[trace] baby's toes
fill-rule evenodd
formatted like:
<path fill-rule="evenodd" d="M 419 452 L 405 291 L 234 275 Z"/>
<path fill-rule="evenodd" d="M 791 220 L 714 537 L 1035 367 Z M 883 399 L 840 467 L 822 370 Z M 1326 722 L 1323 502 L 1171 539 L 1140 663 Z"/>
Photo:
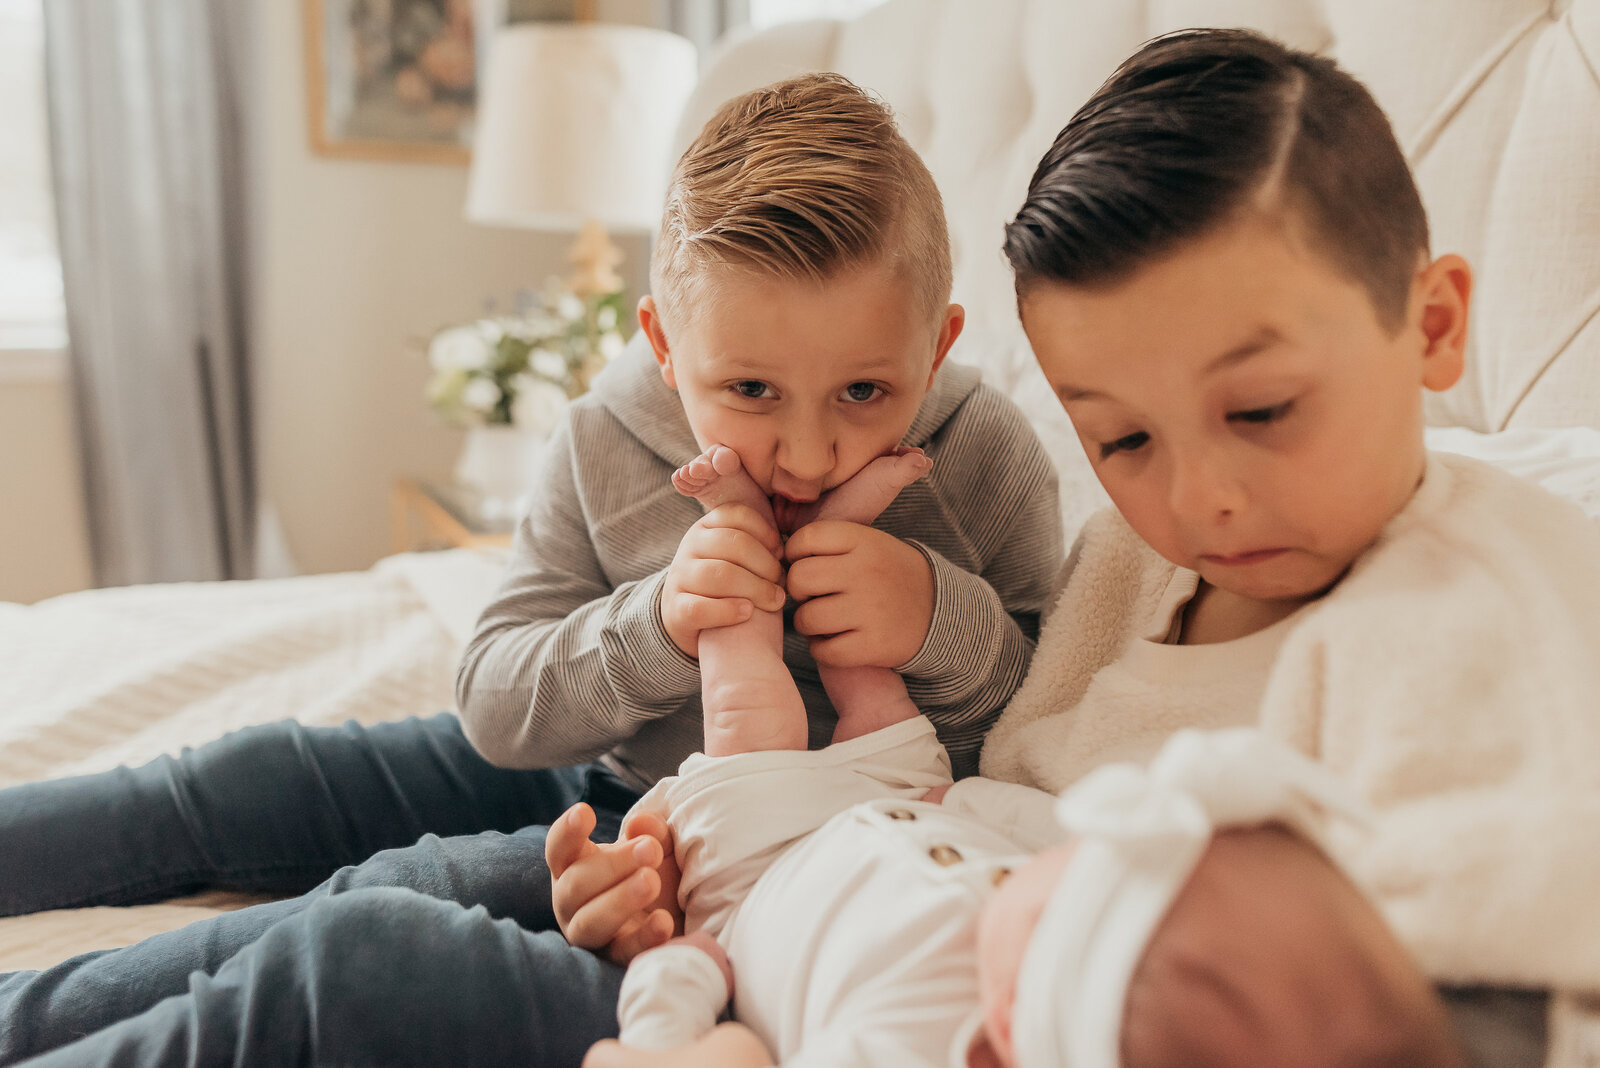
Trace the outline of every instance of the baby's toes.
<path fill-rule="evenodd" d="M 933 465 L 933 461 L 919 450 L 915 452 L 903 454 L 897 458 L 896 465 L 901 475 L 909 481 L 915 481 L 928 473 Z"/>

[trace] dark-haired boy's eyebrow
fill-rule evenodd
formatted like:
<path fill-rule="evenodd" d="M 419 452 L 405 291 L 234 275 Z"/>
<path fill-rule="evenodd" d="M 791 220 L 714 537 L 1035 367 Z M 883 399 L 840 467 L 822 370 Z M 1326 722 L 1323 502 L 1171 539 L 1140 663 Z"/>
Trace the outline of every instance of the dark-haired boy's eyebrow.
<path fill-rule="evenodd" d="M 1204 374 L 1211 374 L 1244 361 L 1259 354 L 1282 340 L 1282 336 L 1271 326 L 1263 326 L 1247 340 L 1223 353 L 1207 363 L 1204 369 Z"/>
<path fill-rule="evenodd" d="M 1209 361 L 1203 369 L 1203 374 L 1211 374 L 1249 359 L 1271 348 L 1282 340 L 1281 334 L 1270 326 L 1263 326 L 1246 340 Z M 1056 389 L 1057 396 L 1064 402 L 1108 399 L 1105 394 L 1095 390 L 1062 385 Z"/>

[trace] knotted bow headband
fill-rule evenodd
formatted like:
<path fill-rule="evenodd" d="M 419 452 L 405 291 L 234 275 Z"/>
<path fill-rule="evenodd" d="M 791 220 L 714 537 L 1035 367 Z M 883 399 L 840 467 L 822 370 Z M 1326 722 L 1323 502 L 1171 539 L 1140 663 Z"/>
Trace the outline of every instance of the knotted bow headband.
<path fill-rule="evenodd" d="M 1118 1068 L 1125 993 L 1145 946 L 1200 860 L 1215 830 L 1280 822 L 1320 845 L 1322 811 L 1336 812 L 1363 824 L 1367 818 L 1343 785 L 1323 767 L 1252 727 L 1213 731 L 1184 730 L 1173 735 L 1146 769 L 1132 764 L 1104 765 L 1063 793 L 1056 803 L 1056 816 L 1066 828 L 1081 837 L 1061 879 L 1047 903 L 1023 957 L 1013 1010 L 1013 1040 L 1020 1068 Z"/>

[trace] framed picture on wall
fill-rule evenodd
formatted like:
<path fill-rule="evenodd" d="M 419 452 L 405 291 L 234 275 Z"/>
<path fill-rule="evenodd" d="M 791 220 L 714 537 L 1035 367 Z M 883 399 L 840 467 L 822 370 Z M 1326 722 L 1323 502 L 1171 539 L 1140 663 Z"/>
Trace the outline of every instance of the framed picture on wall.
<path fill-rule="evenodd" d="M 473 0 L 304 0 L 310 139 L 313 151 L 328 156 L 397 161 L 464 163 L 469 160 L 478 78 Z"/>

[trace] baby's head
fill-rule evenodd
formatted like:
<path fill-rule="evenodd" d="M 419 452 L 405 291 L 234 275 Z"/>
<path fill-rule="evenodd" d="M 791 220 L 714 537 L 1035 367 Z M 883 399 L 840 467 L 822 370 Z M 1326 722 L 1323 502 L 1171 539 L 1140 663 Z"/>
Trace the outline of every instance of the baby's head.
<path fill-rule="evenodd" d="M 1442 1001 L 1370 903 L 1315 847 L 1283 828 L 1270 827 L 1220 833 L 1213 841 L 1142 956 L 1127 991 L 1121 1035 L 1122 1063 L 1129 1068 L 1203 1068 L 1211 1065 L 1292 1066 L 1306 1068 L 1461 1068 L 1462 1062 Z"/>
<path fill-rule="evenodd" d="M 1442 1003 L 1372 906 L 1317 848 L 1279 825 L 1220 832 L 1210 843 L 1142 951 L 1123 994 L 1116 1064 L 1131 1068 L 1462 1068 Z M 1016 873 L 989 902 L 980 927 L 980 977 L 985 997 L 987 1039 L 971 1063 L 1028 1066 L 1013 1040 L 1012 1017 L 1022 960 L 1048 901 L 1071 861 L 1071 846 L 1044 853 Z M 1100 1004 L 1116 1005 L 1115 991 L 1101 990 Z"/>
<path fill-rule="evenodd" d="M 960 307 L 948 304 L 952 264 L 941 198 L 926 167 L 898 130 L 888 108 L 839 75 L 814 73 L 734 97 L 710 119 L 675 167 L 651 264 L 652 295 L 640 301 L 640 319 L 668 384 L 678 391 L 698 443 L 731 446 L 764 491 L 798 501 L 813 500 L 901 442 L 963 320 Z"/>
<path fill-rule="evenodd" d="M 1331 62 L 1246 31 L 1199 29 L 1155 39 L 1130 58 L 1071 120 L 1042 160 L 1006 237 L 1024 328 L 1105 489 L 1133 528 L 1162 555 L 1248 603 L 1301 604 L 1329 588 L 1408 500 L 1424 472 L 1422 389 L 1448 389 L 1462 372 L 1471 271 L 1457 255 L 1429 260 L 1427 223 L 1415 184 L 1387 121 L 1368 91 Z"/>
<path fill-rule="evenodd" d="M 1318 847 L 1327 818 L 1338 816 L 1359 824 L 1368 818 L 1344 783 L 1294 749 L 1254 728 L 1176 731 L 1147 765 L 1104 764 L 1074 784 L 1056 801 L 1055 813 L 1073 837 L 1016 870 L 985 903 L 978 926 L 982 1037 L 969 1047 L 969 1065 L 1076 1068 L 1223 1068 L 1461 1068 L 1442 1004 L 1375 909 Z"/>

